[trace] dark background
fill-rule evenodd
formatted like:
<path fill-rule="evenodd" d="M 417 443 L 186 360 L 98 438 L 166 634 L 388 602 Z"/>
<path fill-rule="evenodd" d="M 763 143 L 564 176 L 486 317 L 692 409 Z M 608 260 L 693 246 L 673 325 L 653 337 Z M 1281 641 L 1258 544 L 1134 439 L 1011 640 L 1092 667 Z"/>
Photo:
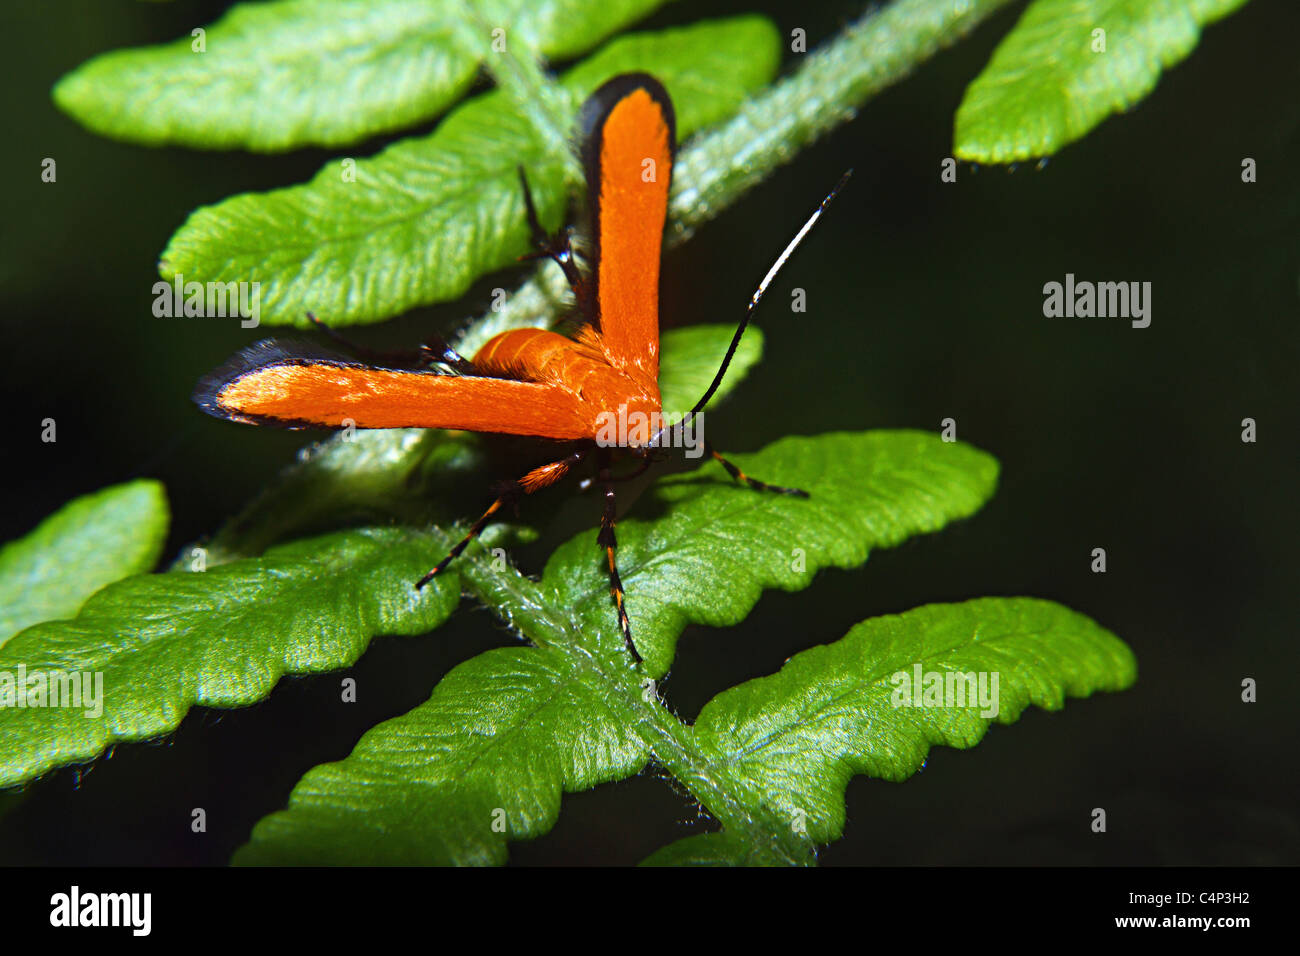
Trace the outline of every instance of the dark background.
<path fill-rule="evenodd" d="M 1153 95 L 1038 168 L 961 170 L 956 185 L 938 179 L 961 94 L 1020 11 L 1014 7 L 865 107 L 855 121 L 805 153 L 665 260 L 664 326 L 731 320 L 783 242 L 847 165 L 857 176 L 776 287 L 761 317 L 768 358 L 710 419 L 710 435 L 727 451 L 751 451 L 789 433 L 957 425 L 959 437 L 993 453 L 1004 467 L 997 497 L 973 519 L 874 556 L 862 570 L 825 572 L 803 593 L 768 593 L 740 627 L 687 629 L 664 694 L 686 720 L 722 688 L 774 670 L 798 649 L 839 638 L 855 621 L 936 601 L 1022 594 L 1054 599 L 1095 618 L 1134 647 L 1141 675 L 1132 691 L 1072 701 L 1056 715 L 1032 710 L 970 751 L 935 749 L 924 771 L 902 785 L 858 778 L 849 786 L 846 836 L 821 854 L 828 864 L 1201 864 L 1298 863 L 1295 550 L 1300 530 L 1294 499 L 1300 168 L 1300 4 L 1260 0 L 1207 30 L 1198 51 L 1164 76 Z M 53 108 L 48 90 L 60 76 L 101 50 L 169 40 L 216 18 L 225 3 L 83 2 L 7 7 L 2 281 L 7 439 L 0 540 L 19 536 L 70 498 L 139 475 L 164 480 L 175 515 L 167 555 L 217 527 L 292 458 L 304 435 L 237 427 L 202 417 L 187 398 L 195 379 L 255 336 L 233 322 L 152 317 L 156 257 L 195 206 L 307 179 L 333 154 L 309 149 L 278 157 L 141 148 L 94 137 Z M 362 702 L 338 704 L 338 675 L 285 679 L 270 700 L 240 711 L 195 710 L 174 734 L 41 779 L 0 822 L 0 863 L 222 863 L 313 764 L 344 757 L 367 727 L 416 706 L 455 663 L 513 638 L 468 602 L 448 625 L 423 638 L 377 639 L 356 669 Z M 540 840 L 510 847 L 514 863 L 629 863 L 705 826 L 688 800 L 652 773 L 565 798 L 559 825 Z M 1070 272 L 1082 279 L 1153 282 L 1153 325 L 1138 331 L 1121 319 L 1044 319 L 1041 286 Z M 639 29 L 752 10 L 808 31 L 810 48 L 859 14 L 860 4 L 786 5 L 714 1 L 670 6 Z M 482 311 L 497 275 L 452 308 L 424 309 L 362 335 L 375 342 L 412 342 Z M 521 565 L 538 572 L 550 546 L 595 524 L 594 502 L 553 499 L 530 512 L 545 534 Z M 784 306 L 794 285 L 807 289 L 809 312 L 791 315 Z M 193 806 L 208 809 L 209 833 L 189 832 Z M 40 183 L 40 160 L 58 159 L 58 184 Z M 40 419 L 58 420 L 58 444 L 40 443 Z M 1240 702 L 1242 678 L 1259 680 L 1259 703 Z M 1091 808 L 1108 810 L 1108 833 L 1089 832 Z M 1092 548 L 1107 548 L 1108 573 L 1089 572 Z M 1241 443 L 1241 419 L 1258 420 L 1258 443 Z M 1241 183 L 1242 158 L 1258 160 L 1258 183 Z M 370 155 L 397 135 L 348 153 Z"/>

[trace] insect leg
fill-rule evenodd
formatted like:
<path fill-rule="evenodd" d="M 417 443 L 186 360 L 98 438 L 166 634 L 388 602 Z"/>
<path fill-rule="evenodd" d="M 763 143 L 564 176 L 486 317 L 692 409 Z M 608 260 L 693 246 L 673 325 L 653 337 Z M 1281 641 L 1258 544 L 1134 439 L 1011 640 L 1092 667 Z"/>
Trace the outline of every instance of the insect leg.
<path fill-rule="evenodd" d="M 535 468 L 516 481 L 510 482 L 500 490 L 498 496 L 478 520 L 473 524 L 468 532 L 437 565 L 416 583 L 416 588 L 421 589 L 440 573 L 465 550 L 469 543 L 480 535 L 493 515 L 506 505 L 523 495 L 529 494 L 558 481 L 575 465 L 582 461 L 590 449 L 579 449 L 566 457 Z"/>
<path fill-rule="evenodd" d="M 434 335 L 417 349 L 401 349 L 383 350 L 371 348 L 351 340 L 321 320 L 311 312 L 306 312 L 307 318 L 333 340 L 360 357 L 379 365 L 415 369 L 438 363 L 445 364 L 461 374 L 476 374 L 473 365 L 450 347 L 440 336 Z"/>
<path fill-rule="evenodd" d="M 568 231 L 563 229 L 554 235 L 547 235 L 540 223 L 524 168 L 519 166 L 518 171 L 523 191 L 526 213 L 536 252 L 520 257 L 523 259 L 550 258 L 560 266 L 570 286 L 576 295 L 581 295 L 582 278 L 572 251 Z"/>
<path fill-rule="evenodd" d="M 608 454 L 602 455 L 598 479 L 603 484 L 605 498 L 598 538 L 598 544 L 606 550 L 611 595 L 616 606 L 619 624 L 627 649 L 635 662 L 639 665 L 643 660 L 634 643 L 625 604 L 625 593 L 615 560 L 616 542 L 615 526 L 616 522 L 616 501 Z"/>
<path fill-rule="evenodd" d="M 799 489 L 772 485 L 746 475 L 740 468 L 717 452 L 707 440 L 704 447 L 713 458 L 720 462 L 732 477 L 732 478 L 745 483 L 757 490 L 804 498 L 809 498 L 809 492 Z"/>

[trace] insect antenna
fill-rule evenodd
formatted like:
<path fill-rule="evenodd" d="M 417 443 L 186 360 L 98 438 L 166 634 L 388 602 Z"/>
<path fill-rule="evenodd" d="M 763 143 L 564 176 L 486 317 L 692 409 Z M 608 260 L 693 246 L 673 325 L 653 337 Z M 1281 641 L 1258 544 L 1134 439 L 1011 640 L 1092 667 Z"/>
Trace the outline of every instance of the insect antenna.
<path fill-rule="evenodd" d="M 853 171 L 848 169 L 777 258 L 760 283 L 750 300 L 734 334 L 724 358 L 708 389 L 691 410 L 675 425 L 660 429 L 649 444 L 655 445 L 664 431 L 684 426 L 705 407 L 719 387 L 757 306 L 762 299 L 774 278 L 848 181 Z"/>

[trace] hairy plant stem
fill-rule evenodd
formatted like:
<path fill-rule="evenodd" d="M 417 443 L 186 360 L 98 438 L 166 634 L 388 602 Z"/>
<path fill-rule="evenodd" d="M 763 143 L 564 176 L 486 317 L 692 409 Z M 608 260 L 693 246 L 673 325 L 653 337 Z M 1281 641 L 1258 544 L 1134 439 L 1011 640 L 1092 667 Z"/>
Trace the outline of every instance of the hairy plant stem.
<path fill-rule="evenodd" d="M 522 636 L 535 641 L 544 653 L 563 654 L 580 679 L 600 685 L 602 699 L 640 738 L 649 756 L 690 792 L 691 796 L 728 830 L 745 833 L 763 859 L 804 866 L 815 861 L 815 847 L 789 823 L 763 807 L 755 807 L 712 773 L 710 760 L 700 753 L 693 739 L 692 728 L 680 720 L 648 686 L 643 671 L 632 666 L 617 634 L 611 632 L 603 643 L 578 630 L 566 608 L 552 604 L 538 585 L 512 569 L 466 554 L 460 576 L 466 592 L 489 607 Z"/>

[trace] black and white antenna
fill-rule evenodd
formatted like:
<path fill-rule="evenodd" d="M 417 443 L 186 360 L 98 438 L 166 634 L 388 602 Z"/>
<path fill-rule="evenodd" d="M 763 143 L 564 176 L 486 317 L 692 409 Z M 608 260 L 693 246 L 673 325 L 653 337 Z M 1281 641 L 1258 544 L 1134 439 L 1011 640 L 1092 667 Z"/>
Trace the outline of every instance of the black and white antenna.
<path fill-rule="evenodd" d="M 737 327 L 726 354 L 710 386 L 691 410 L 678 422 L 670 428 L 660 430 L 648 444 L 655 448 L 663 431 L 684 427 L 703 409 L 719 387 L 732 360 L 745 330 L 769 286 L 784 265 L 848 181 L 854 170 L 848 169 L 780 254 L 766 274 L 751 297 L 744 316 Z"/>

